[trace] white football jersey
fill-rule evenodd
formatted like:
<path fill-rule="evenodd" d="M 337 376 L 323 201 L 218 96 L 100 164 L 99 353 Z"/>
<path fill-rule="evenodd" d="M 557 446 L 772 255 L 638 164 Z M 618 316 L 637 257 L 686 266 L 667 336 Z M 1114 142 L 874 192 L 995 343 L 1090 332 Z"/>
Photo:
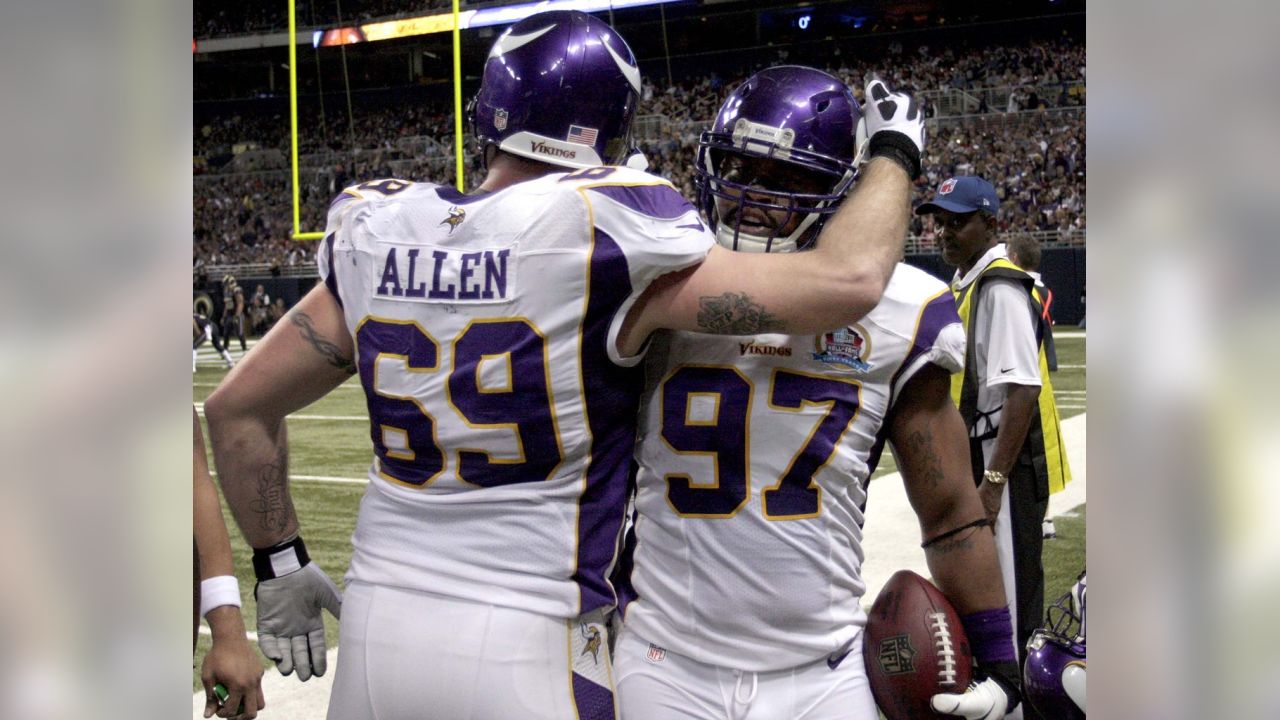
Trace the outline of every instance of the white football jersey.
<path fill-rule="evenodd" d="M 635 437 L 635 419 L 644 379 L 637 358 L 618 358 L 615 339 L 626 311 L 656 276 L 700 263 L 715 241 L 692 207 L 663 179 L 625 168 L 602 167 L 542 177 L 489 194 L 466 196 L 448 187 L 391 180 L 375 181 L 348 188 L 331 206 L 326 236 L 317 257 L 321 277 L 343 306 L 368 404 L 374 456 L 356 527 L 348 579 L 405 588 L 567 618 L 617 601 L 608 576 L 616 558 Z"/>
<path fill-rule="evenodd" d="M 880 303 L 858 323 L 818 336 L 761 335 L 736 337 L 664 332 L 650 351 L 640 435 L 636 533 L 631 584 L 637 596 L 624 607 L 627 627 L 657 646 L 706 663 L 761 673 L 807 663 L 843 649 L 866 622 L 859 600 L 866 587 L 859 574 L 863 555 L 860 545 L 867 481 L 883 447 L 886 416 L 907 380 L 929 361 L 955 373 L 963 366 L 965 336 L 949 288 L 922 271 L 899 264 Z"/>

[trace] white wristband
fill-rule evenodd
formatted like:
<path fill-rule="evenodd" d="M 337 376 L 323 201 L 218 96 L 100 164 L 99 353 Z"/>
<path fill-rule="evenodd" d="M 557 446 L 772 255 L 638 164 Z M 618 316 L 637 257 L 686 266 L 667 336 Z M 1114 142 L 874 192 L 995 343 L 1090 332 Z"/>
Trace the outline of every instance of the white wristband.
<path fill-rule="evenodd" d="M 207 578 L 201 582 L 201 601 L 200 614 L 202 618 L 212 610 L 222 606 L 229 606 L 241 607 L 241 602 L 238 581 L 234 576 L 227 575 Z"/>

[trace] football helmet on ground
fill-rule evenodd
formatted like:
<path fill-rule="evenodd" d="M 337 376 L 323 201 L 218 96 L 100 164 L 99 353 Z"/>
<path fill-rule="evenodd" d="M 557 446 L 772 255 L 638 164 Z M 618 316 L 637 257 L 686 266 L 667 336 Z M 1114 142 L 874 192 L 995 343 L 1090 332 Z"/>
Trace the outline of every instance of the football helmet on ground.
<path fill-rule="evenodd" d="M 1046 614 L 1046 625 L 1032 634 L 1027 647 L 1027 656 L 1024 668 L 1024 696 L 1043 716 L 1068 720 L 1084 720 L 1086 716 L 1086 609 L 1085 601 L 1086 575 L 1082 572 L 1078 581 L 1073 588 L 1048 607 Z"/>

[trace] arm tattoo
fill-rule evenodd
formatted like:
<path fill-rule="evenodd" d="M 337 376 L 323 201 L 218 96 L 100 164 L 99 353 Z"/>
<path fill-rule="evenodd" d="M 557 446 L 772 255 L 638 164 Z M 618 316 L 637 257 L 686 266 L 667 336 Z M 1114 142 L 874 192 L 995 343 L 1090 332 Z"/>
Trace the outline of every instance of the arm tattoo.
<path fill-rule="evenodd" d="M 754 302 L 747 293 L 725 293 L 719 296 L 702 296 L 699 300 L 700 309 L 697 316 L 697 323 L 702 330 L 710 333 L 743 335 L 783 331 L 783 325 L 778 319 L 769 314 L 761 304 Z"/>
<path fill-rule="evenodd" d="M 914 459 L 913 465 L 919 465 L 919 478 L 931 488 L 937 488 L 943 479 L 943 473 L 939 456 L 935 450 L 932 433 L 927 431 L 914 430 L 904 443 L 908 456 Z"/>
<path fill-rule="evenodd" d="M 285 530 L 294 511 L 287 487 L 287 471 L 288 457 L 286 448 L 282 447 L 277 451 L 275 460 L 262 467 L 258 473 L 258 498 L 253 509 L 260 517 L 260 525 L 263 530 L 275 533 Z"/>
<path fill-rule="evenodd" d="M 328 360 L 330 364 L 349 374 L 354 374 L 357 370 L 351 359 L 342 354 L 338 346 L 319 335 L 314 326 L 313 320 L 304 312 L 296 311 L 290 314 L 292 323 L 298 327 L 303 336 L 314 349 Z"/>
<path fill-rule="evenodd" d="M 931 545 L 926 549 L 926 552 L 941 556 L 971 549 L 973 546 L 970 536 L 979 528 L 975 528 L 961 536 L 947 539 Z"/>

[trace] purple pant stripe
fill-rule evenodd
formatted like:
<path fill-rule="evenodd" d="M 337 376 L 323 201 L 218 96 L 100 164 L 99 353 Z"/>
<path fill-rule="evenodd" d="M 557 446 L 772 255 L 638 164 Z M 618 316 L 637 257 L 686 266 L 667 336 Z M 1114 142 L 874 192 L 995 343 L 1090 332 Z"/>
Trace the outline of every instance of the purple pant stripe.
<path fill-rule="evenodd" d="M 613 691 L 587 679 L 574 672 L 573 677 L 573 688 L 574 700 L 579 720 L 615 720 Z"/>

